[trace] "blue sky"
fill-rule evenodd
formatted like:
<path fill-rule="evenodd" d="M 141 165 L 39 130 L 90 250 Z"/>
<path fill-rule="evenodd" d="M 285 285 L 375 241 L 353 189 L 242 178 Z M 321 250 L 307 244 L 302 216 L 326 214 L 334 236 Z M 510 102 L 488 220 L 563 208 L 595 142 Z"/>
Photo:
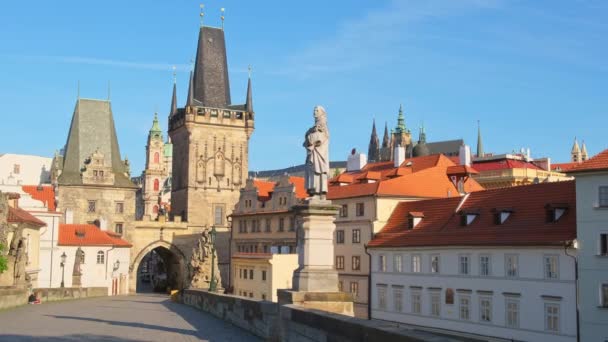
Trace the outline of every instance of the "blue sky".
<path fill-rule="evenodd" d="M 498 0 L 424 1 L 298 1 L 207 1 L 205 23 L 219 26 L 219 8 L 226 7 L 226 33 L 233 102 L 244 103 L 248 64 L 253 66 L 253 90 L 257 126 L 250 144 L 250 170 L 289 167 L 303 162 L 302 134 L 312 123 L 312 109 L 317 103 L 327 107 L 331 136 L 331 158 L 343 160 L 353 147 L 366 151 L 373 118 L 382 127 L 386 121 L 394 128 L 399 104 L 403 104 L 407 125 L 418 138 L 418 127 L 424 122 L 429 141 L 463 138 L 475 148 L 477 120 L 481 120 L 485 151 L 499 153 L 530 147 L 534 157 L 548 156 L 556 161 L 567 161 L 574 137 L 584 139 L 591 155 L 607 148 L 608 106 L 608 3 L 604 1 L 504 1 Z M 172 84 L 171 65 L 178 65 L 178 99 L 181 106 L 185 101 L 189 64 L 195 53 L 199 21 L 199 1 L 112 1 L 97 2 L 83 1 L 11 1 L 0 4 L 0 96 L 3 136 L 0 140 L 0 151 L 50 156 L 65 143 L 80 81 L 81 97 L 106 98 L 108 80 L 111 84 L 111 98 L 122 154 L 130 158 L 136 175 L 144 168 L 146 136 L 156 109 L 165 128 Z"/>

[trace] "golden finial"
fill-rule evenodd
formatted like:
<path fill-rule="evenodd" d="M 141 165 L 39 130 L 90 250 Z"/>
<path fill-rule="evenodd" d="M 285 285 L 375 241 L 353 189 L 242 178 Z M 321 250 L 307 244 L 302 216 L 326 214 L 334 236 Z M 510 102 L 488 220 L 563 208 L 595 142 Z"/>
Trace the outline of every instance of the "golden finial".
<path fill-rule="evenodd" d="M 200 26 L 203 26 L 204 10 L 204 4 L 200 4 Z"/>
<path fill-rule="evenodd" d="M 224 28 L 224 23 L 225 15 L 224 17 L 225 9 L 226 8 L 222 8 L 220 9 L 221 13 L 221 19 L 222 25 L 221 23 L 222 27 L 221 25 L 222 31 Z"/>
<path fill-rule="evenodd" d="M 172 67 L 173 73 L 174 83 L 176 83 L 176 67 L 174 64 Z"/>

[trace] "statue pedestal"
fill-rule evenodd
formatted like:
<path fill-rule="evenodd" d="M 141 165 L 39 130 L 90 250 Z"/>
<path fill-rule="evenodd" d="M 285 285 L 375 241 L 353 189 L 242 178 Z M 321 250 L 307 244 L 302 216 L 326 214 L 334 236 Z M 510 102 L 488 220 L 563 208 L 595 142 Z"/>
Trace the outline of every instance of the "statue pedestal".
<path fill-rule="evenodd" d="M 81 285 L 81 276 L 79 275 L 75 276 L 72 276 L 72 287 L 80 287 Z"/>
<path fill-rule="evenodd" d="M 308 200 L 302 205 L 294 206 L 298 223 L 298 258 L 299 266 L 294 272 L 291 290 L 278 290 L 279 304 L 296 304 L 306 307 L 353 316 L 353 300 L 352 295 L 338 291 L 338 274 L 334 267 L 334 247 L 333 240 L 335 228 L 334 222 L 339 211 L 339 206 L 333 205 L 331 201 L 314 198 Z"/>

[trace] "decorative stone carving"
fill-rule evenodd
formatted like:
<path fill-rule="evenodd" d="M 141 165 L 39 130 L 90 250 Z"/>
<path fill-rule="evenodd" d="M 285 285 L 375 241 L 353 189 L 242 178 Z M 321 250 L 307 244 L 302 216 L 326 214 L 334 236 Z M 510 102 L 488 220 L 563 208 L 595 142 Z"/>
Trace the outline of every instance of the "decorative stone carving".
<path fill-rule="evenodd" d="M 191 280 L 190 287 L 193 288 L 209 289 L 211 280 L 212 267 L 214 267 L 214 273 L 216 284 L 221 285 L 221 278 L 218 266 L 217 252 L 213 248 L 209 229 L 205 229 L 201 234 L 196 245 L 193 249 L 190 264 L 190 268 Z M 215 253 L 215 258 L 212 258 L 212 253 Z"/>
<path fill-rule="evenodd" d="M 321 199 L 325 199 L 328 190 L 329 156 L 329 132 L 327 124 L 327 117 L 325 109 L 321 106 L 315 106 L 313 113 L 315 120 L 315 125 L 306 132 L 305 139 L 303 145 L 306 150 L 307 154 L 305 165 L 305 183 L 308 194 L 313 197 Z"/>

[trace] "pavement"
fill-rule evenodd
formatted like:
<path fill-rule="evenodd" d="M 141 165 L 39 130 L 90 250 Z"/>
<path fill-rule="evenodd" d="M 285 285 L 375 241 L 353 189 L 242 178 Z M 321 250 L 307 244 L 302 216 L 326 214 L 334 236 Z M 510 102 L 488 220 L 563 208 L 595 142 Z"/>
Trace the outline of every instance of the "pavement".
<path fill-rule="evenodd" d="M 191 307 L 172 302 L 166 295 L 154 294 L 142 295 L 103 297 L 58 302 L 44 303 L 40 305 L 28 305 L 8 310 L 0 311 L 0 341 L 170 341 L 260 341 L 262 340 L 237 327 Z"/>

